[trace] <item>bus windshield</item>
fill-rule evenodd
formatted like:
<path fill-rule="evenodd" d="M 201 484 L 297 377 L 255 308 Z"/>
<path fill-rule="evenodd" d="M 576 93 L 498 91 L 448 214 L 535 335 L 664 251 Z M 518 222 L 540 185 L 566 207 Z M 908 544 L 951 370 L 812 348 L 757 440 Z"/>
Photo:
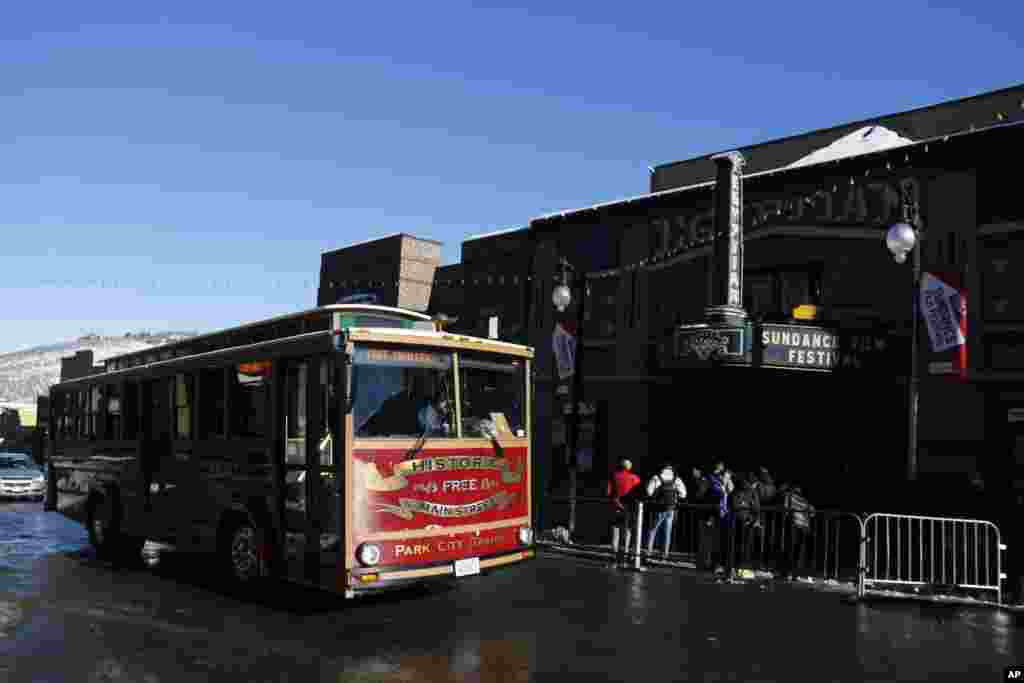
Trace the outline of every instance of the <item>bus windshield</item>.
<path fill-rule="evenodd" d="M 356 347 L 353 371 L 353 418 L 356 437 L 384 437 L 455 436 L 455 430 L 449 415 L 453 413 L 453 391 L 454 385 L 451 353 L 390 348 Z"/>
<path fill-rule="evenodd" d="M 493 422 L 498 432 L 510 433 L 516 436 L 525 436 L 525 390 L 524 363 L 519 359 L 478 354 L 460 353 L 459 360 L 461 410 L 464 437 L 479 437 L 487 435 L 480 427 L 485 419 Z"/>

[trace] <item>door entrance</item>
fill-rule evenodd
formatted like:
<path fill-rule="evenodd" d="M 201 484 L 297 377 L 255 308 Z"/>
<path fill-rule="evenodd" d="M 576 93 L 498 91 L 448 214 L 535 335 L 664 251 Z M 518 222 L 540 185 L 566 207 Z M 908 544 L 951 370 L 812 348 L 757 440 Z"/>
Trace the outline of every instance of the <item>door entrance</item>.
<path fill-rule="evenodd" d="M 142 417 L 142 460 L 144 496 L 146 510 L 159 514 L 166 511 L 165 498 L 172 483 L 169 478 L 172 467 L 172 422 L 171 399 L 172 384 L 165 378 L 142 382 L 140 397 L 143 406 L 140 413 Z"/>
<path fill-rule="evenodd" d="M 336 586 L 342 547 L 341 523 L 342 505 L 339 449 L 341 443 L 331 429 L 331 418 L 338 410 L 332 384 L 334 360 L 326 356 L 290 361 L 285 365 L 283 387 L 284 397 L 285 525 L 287 569 L 289 577 L 303 581 Z"/>

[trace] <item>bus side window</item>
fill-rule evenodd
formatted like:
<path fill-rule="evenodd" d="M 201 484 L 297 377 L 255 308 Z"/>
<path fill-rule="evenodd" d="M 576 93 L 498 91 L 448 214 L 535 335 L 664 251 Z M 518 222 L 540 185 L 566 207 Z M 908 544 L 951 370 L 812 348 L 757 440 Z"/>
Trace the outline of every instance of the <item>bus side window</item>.
<path fill-rule="evenodd" d="M 176 423 L 176 439 L 192 439 L 191 413 L 193 390 L 193 375 L 177 374 L 175 378 L 175 401 Z"/>
<path fill-rule="evenodd" d="M 104 438 L 108 440 L 116 440 L 121 438 L 121 425 L 123 412 L 122 403 L 122 397 L 120 393 L 120 385 L 114 384 L 105 386 L 104 406 L 105 404 Z"/>
<path fill-rule="evenodd" d="M 203 370 L 200 374 L 200 405 L 199 410 L 200 438 L 212 438 L 225 436 L 225 422 L 224 369 L 219 369 Z"/>
<path fill-rule="evenodd" d="M 267 434 L 267 414 L 268 410 L 270 367 L 269 362 L 263 361 L 254 363 L 244 363 L 232 368 L 229 409 L 231 413 L 231 432 L 233 436 L 248 438 L 265 438 Z"/>
<path fill-rule="evenodd" d="M 133 440 L 138 438 L 138 410 L 139 406 L 138 385 L 136 382 L 127 382 L 124 386 L 124 394 L 121 407 L 124 424 L 123 438 L 126 440 Z"/>

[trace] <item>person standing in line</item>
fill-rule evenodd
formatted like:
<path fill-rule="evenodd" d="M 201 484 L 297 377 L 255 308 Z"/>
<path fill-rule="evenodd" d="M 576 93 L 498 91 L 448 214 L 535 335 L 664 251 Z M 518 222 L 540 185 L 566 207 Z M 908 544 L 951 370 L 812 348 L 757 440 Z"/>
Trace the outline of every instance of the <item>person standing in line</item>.
<path fill-rule="evenodd" d="M 627 459 L 621 459 L 619 467 L 614 473 L 608 483 L 607 495 L 612 499 L 612 513 L 613 517 L 612 532 L 612 547 L 614 559 L 610 567 L 617 568 L 627 566 L 627 561 L 632 535 L 632 529 L 635 522 L 635 505 L 630 494 L 641 484 L 641 480 L 632 470 L 632 462 Z"/>
<path fill-rule="evenodd" d="M 753 578 L 753 573 L 761 569 L 761 540 L 762 536 L 761 505 L 759 494 L 759 479 L 752 473 L 740 476 L 738 489 L 732 497 L 732 508 L 735 515 L 738 538 L 739 560 L 737 574 L 740 578 Z"/>
<path fill-rule="evenodd" d="M 713 473 L 706 473 L 694 466 L 692 473 L 694 480 L 694 502 L 697 503 L 698 532 L 697 563 L 698 569 L 705 571 L 713 571 L 717 547 L 718 526 L 720 520 L 718 500 L 712 485 Z"/>
<path fill-rule="evenodd" d="M 734 552 L 733 541 L 733 516 L 729 499 L 734 489 L 734 485 L 731 473 L 721 460 L 715 465 L 709 478 L 710 482 L 709 496 L 718 506 L 718 514 L 713 517 L 717 530 L 719 565 L 715 571 L 716 575 L 721 570 L 727 580 L 732 576 Z"/>
<path fill-rule="evenodd" d="M 664 558 L 668 558 L 672 537 L 672 530 L 676 506 L 686 498 L 686 489 L 681 477 L 676 476 L 674 469 L 671 464 L 665 464 L 661 469 L 660 473 L 652 477 L 648 482 L 646 491 L 654 516 L 654 520 L 647 537 L 647 549 L 649 554 L 653 554 L 655 542 L 658 534 L 663 531 L 664 539 Z"/>
<path fill-rule="evenodd" d="M 804 558 L 811 530 L 811 520 L 815 513 L 815 508 L 804 496 L 801 488 L 798 484 L 786 492 L 783 499 L 789 520 L 790 542 L 788 555 L 784 573 L 788 580 L 793 580 L 797 573 L 804 571 Z"/>

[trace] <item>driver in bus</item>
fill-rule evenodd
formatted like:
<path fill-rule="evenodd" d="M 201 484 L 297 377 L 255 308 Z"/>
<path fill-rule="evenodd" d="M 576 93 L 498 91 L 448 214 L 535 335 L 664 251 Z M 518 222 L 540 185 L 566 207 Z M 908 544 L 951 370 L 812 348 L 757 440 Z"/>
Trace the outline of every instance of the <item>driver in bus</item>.
<path fill-rule="evenodd" d="M 433 398 L 426 401 L 424 406 L 418 411 L 418 422 L 423 433 L 428 436 L 446 436 L 449 432 L 447 396 L 441 390 L 434 394 Z"/>

